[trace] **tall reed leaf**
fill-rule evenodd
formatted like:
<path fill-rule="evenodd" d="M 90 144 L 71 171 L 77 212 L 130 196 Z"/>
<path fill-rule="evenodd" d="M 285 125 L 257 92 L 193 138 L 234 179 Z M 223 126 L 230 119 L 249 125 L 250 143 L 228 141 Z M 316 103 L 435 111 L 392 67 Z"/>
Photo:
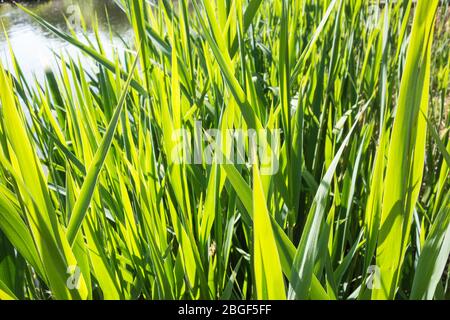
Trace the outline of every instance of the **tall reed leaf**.
<path fill-rule="evenodd" d="M 96 187 L 98 178 L 105 162 L 109 150 L 112 144 L 112 141 L 128 94 L 128 90 L 138 61 L 138 57 L 136 57 L 127 79 L 124 85 L 119 101 L 101 144 L 95 154 L 86 176 L 79 194 L 73 208 L 67 231 L 67 238 L 71 246 L 74 242 L 77 234 L 88 209 Z"/>
<path fill-rule="evenodd" d="M 271 299 L 273 300 L 286 299 L 286 296 L 282 270 L 280 260 L 272 227 L 267 209 L 261 180 L 258 166 L 256 163 L 253 168 L 253 202 L 254 214 L 253 218 L 254 248 L 254 255 L 253 259 L 254 263 L 255 277 L 257 296 L 258 299 Z"/>
<path fill-rule="evenodd" d="M 426 121 L 423 114 L 427 114 L 430 77 L 431 52 L 435 14 L 438 4 L 438 0 L 427 1 L 419 0 L 416 10 L 407 53 L 406 63 L 402 77 L 398 101 L 388 154 L 380 231 L 377 250 L 377 265 L 380 269 L 380 287 L 373 290 L 373 299 L 393 299 L 397 291 L 401 274 L 401 269 L 408 243 L 413 211 L 417 201 L 423 176 L 426 136 Z"/>

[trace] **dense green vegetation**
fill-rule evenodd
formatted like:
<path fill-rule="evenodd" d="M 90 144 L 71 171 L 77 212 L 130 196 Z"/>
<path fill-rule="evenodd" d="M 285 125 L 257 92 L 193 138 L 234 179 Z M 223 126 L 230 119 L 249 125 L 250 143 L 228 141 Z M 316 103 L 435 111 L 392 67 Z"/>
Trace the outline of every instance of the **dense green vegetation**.
<path fill-rule="evenodd" d="M 134 31 L 134 44 L 108 58 L 102 42 L 76 38 L 76 32 L 67 35 L 25 8 L 38 22 L 96 61 L 98 68 L 88 71 L 79 60 L 55 53 L 59 65 L 46 70 L 44 81 L 24 79 L 19 60 L 8 70 L 0 65 L 0 299 L 450 299 L 449 261 L 450 245 L 449 128 L 450 8 L 437 0 L 391 1 L 384 5 L 362 0 L 201 0 L 159 1 L 157 6 L 143 0 L 123 0 L 117 2 L 127 14 Z M 182 127 L 190 133 L 186 138 L 192 146 L 210 147 L 229 160 L 236 150 L 224 143 L 225 138 L 208 136 L 209 129 L 257 129 L 259 144 L 269 143 L 268 157 L 278 165 L 271 173 L 264 169 L 266 155 L 256 152 L 248 140 L 239 154 L 247 163 L 208 161 L 205 152 L 200 154 L 200 163 L 174 161 L 178 142 L 173 135 Z M 273 132 L 281 132 L 279 147 L 273 146 Z"/>

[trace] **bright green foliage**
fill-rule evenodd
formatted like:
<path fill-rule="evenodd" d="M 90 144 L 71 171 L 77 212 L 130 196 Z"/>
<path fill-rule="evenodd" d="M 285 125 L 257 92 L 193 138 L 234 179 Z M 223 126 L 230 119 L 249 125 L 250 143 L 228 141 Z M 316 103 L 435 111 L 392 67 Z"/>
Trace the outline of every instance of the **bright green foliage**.
<path fill-rule="evenodd" d="M 83 63 L 66 54 L 54 55 L 57 62 L 41 81 L 26 79 L 12 51 L 13 66 L 0 65 L 0 299 L 450 299 L 449 255 L 450 251 L 450 95 L 450 42 L 449 6 L 434 0 L 369 1 L 357 0 L 187 0 L 173 1 L 117 0 L 133 28 L 133 40 L 107 56 L 99 39 L 88 41 L 64 32 L 22 7 L 32 18 L 95 62 L 96 69 L 84 68 Z M 226 130 L 255 130 L 258 143 L 268 145 L 267 154 L 260 154 L 248 140 L 239 149 L 226 143 Z M 276 170 L 267 172 L 267 160 L 276 160 Z M 278 145 L 273 144 L 275 132 L 281 132 Z M 219 156 L 208 163 L 211 149 Z M 210 129 L 219 129 L 222 135 L 214 135 Z M 190 133 L 179 138 L 179 129 Z M 191 148 L 180 148 L 180 141 Z"/>

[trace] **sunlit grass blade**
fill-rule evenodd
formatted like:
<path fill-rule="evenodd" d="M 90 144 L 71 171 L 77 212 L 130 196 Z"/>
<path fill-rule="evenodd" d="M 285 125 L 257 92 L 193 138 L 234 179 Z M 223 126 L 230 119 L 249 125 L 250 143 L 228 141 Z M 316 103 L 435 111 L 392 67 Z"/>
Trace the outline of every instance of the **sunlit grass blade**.
<path fill-rule="evenodd" d="M 267 209 L 261 180 L 258 166 L 256 163 L 253 168 L 253 209 L 254 213 L 253 217 L 254 249 L 254 254 L 253 259 L 254 263 L 257 298 L 261 300 L 264 299 L 278 300 L 286 298 L 285 288 L 282 270 L 279 258 L 277 247 Z"/>
<path fill-rule="evenodd" d="M 129 88 L 138 59 L 136 58 L 130 71 L 128 78 L 123 87 L 121 95 L 105 135 L 91 163 L 77 199 L 74 205 L 67 231 L 67 238 L 71 246 L 74 242 L 77 234 L 88 209 L 96 187 L 98 178 L 113 140 L 114 136 L 128 93 Z"/>
<path fill-rule="evenodd" d="M 380 288 L 373 290 L 373 299 L 394 299 L 401 276 L 401 269 L 408 240 L 412 218 L 412 214 L 418 198 L 423 172 L 426 137 L 426 122 L 423 114 L 427 114 L 430 77 L 431 50 L 434 22 L 438 1 L 434 1 L 419 1 L 415 14 L 407 56 L 406 64 L 402 77 L 398 103 L 390 141 L 387 163 L 380 232 L 378 240 L 377 257 L 377 264 L 380 269 Z"/>
<path fill-rule="evenodd" d="M 436 288 L 448 263 L 448 259 L 450 254 L 450 194 L 448 194 L 445 201 L 446 204 L 437 215 L 426 240 L 418 261 L 410 298 L 413 299 L 424 299 L 433 300 Z"/>

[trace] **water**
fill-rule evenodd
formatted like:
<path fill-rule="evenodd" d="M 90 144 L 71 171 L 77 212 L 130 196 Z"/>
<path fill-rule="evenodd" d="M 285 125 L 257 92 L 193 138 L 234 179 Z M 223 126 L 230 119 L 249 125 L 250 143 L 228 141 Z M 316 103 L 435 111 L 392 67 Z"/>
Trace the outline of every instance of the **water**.
<path fill-rule="evenodd" d="M 111 0 L 53 0 L 51 1 L 40 1 L 36 3 L 32 3 L 25 5 L 30 9 L 61 30 L 68 31 L 67 23 L 64 17 L 67 17 L 71 24 L 78 27 L 81 15 L 86 22 L 89 38 L 93 38 L 92 25 L 96 15 L 99 24 L 100 36 L 105 45 L 105 50 L 112 53 L 112 48 L 123 47 L 123 40 L 127 41 L 131 40 L 131 29 L 126 16 L 118 6 Z M 3 24 L 15 54 L 26 77 L 36 76 L 38 79 L 42 76 L 45 65 L 56 63 L 52 51 L 68 54 L 73 57 L 81 56 L 80 51 L 76 48 L 68 44 L 40 25 L 31 17 L 18 8 L 10 4 L 0 4 L 0 31 Z M 10 68 L 10 62 L 9 50 L 3 30 L 0 34 L 0 61 L 6 68 Z M 109 39 L 109 30 L 107 25 L 108 17 L 113 34 L 113 43 Z M 77 34 L 81 36 L 81 28 L 76 28 Z"/>

